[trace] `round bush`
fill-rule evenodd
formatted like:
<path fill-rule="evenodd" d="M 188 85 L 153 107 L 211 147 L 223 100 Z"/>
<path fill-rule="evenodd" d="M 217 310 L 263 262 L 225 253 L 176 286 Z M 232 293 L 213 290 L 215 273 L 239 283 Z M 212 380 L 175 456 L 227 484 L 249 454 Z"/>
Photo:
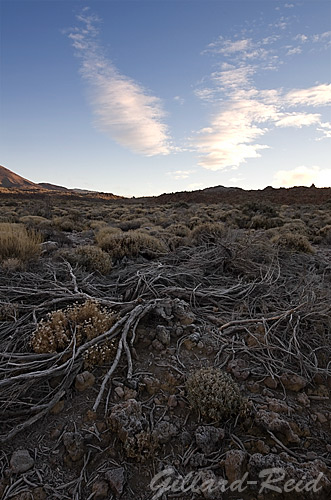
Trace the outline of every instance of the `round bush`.
<path fill-rule="evenodd" d="M 186 387 L 189 401 L 192 407 L 199 411 L 204 418 L 215 421 L 224 419 L 239 413 L 243 407 L 243 399 L 238 386 L 230 375 L 218 369 L 209 367 L 201 369 L 193 373 L 187 380 Z"/>

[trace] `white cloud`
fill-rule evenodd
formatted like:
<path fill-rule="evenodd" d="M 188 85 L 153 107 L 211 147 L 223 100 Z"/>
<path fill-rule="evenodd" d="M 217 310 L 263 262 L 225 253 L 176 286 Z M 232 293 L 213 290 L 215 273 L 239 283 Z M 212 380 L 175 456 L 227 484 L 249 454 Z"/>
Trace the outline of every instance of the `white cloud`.
<path fill-rule="evenodd" d="M 291 170 L 281 170 L 275 173 L 273 185 L 275 187 L 309 186 L 314 183 L 318 187 L 331 187 L 331 169 L 322 169 L 318 166 L 307 167 L 305 166 L 299 166 Z"/>
<path fill-rule="evenodd" d="M 255 139 L 265 134 L 266 129 L 259 127 L 257 124 L 265 122 L 273 118 L 277 114 L 277 110 L 271 105 L 266 105 L 261 102 L 247 99 L 247 100 L 234 101 L 224 110 L 215 115 L 210 126 L 200 130 L 194 140 L 194 144 L 197 150 L 201 154 L 199 165 L 207 169 L 214 170 L 220 170 L 229 167 L 238 166 L 248 158 L 255 158 L 260 156 L 259 151 L 269 146 L 254 143 Z"/>
<path fill-rule="evenodd" d="M 175 171 L 167 172 L 167 176 L 168 175 L 175 179 L 175 180 L 184 179 L 188 178 L 191 174 L 195 172 L 194 170 L 179 170 Z"/>
<path fill-rule="evenodd" d="M 286 113 L 278 120 L 274 123 L 278 127 L 295 127 L 300 128 L 303 126 L 308 126 L 313 124 L 320 123 L 320 118 L 321 118 L 320 114 L 296 113 Z"/>
<path fill-rule="evenodd" d="M 83 24 L 83 28 L 74 28 L 68 35 L 78 56 L 82 59 L 81 72 L 84 78 L 89 82 L 91 98 L 91 103 L 96 120 L 96 126 L 121 145 L 135 152 L 148 156 L 163 154 L 170 154 L 171 148 L 168 128 L 163 122 L 165 114 L 162 108 L 160 99 L 151 95 L 145 88 L 130 78 L 121 74 L 113 64 L 107 60 L 97 42 L 98 30 L 95 25 L 98 20 L 96 16 L 87 14 L 86 10 L 76 18 Z"/>
<path fill-rule="evenodd" d="M 188 185 L 186 189 L 189 190 L 195 190 L 200 188 L 203 187 L 203 183 L 202 183 L 196 182 L 198 183 L 192 183 Z"/>
<path fill-rule="evenodd" d="M 174 102 L 175 100 L 178 104 L 183 105 L 185 103 L 185 99 L 180 96 L 175 96 L 174 98 Z"/>
<path fill-rule="evenodd" d="M 217 72 L 212 73 L 211 77 L 214 83 L 218 85 L 222 86 L 228 90 L 240 87 L 244 87 L 250 85 L 252 77 L 255 73 L 255 69 L 249 65 L 237 67 L 237 68 L 228 64 L 223 71 Z"/>
<path fill-rule="evenodd" d="M 331 39 L 331 31 L 329 31 L 322 33 L 313 35 L 312 40 L 315 43 L 325 43 L 326 41 L 326 46 L 330 45 Z"/>
<path fill-rule="evenodd" d="M 322 136 L 317 139 L 318 140 L 326 139 L 327 138 L 331 138 L 331 122 L 323 122 L 325 123 L 320 123 L 320 128 L 317 128 L 318 131 L 322 133 Z"/>
<path fill-rule="evenodd" d="M 302 48 L 300 47 L 293 47 L 289 48 L 289 49 L 286 54 L 287 56 L 296 55 L 302 53 Z"/>
<path fill-rule="evenodd" d="M 308 39 L 309 38 L 305 35 L 303 34 L 299 34 L 294 37 L 294 40 L 300 41 L 302 43 L 306 42 Z"/>
<path fill-rule="evenodd" d="M 264 59 L 269 55 L 269 51 L 262 46 L 266 44 L 263 40 L 258 42 L 254 42 L 251 38 L 246 38 L 235 40 L 226 39 L 221 36 L 214 42 L 208 45 L 206 50 L 202 53 L 208 53 L 221 54 L 232 59 L 235 58 L 243 60 L 250 59 Z"/>
<path fill-rule="evenodd" d="M 322 114 L 306 112 L 306 107 L 314 107 L 325 106 L 331 102 L 331 84 L 320 84 L 308 88 L 283 90 L 282 88 L 256 89 L 254 81 L 262 71 L 280 68 L 285 56 L 294 56 L 313 49 L 313 41 L 326 43 L 330 36 L 329 32 L 308 36 L 302 33 L 295 36 L 283 31 L 292 19 L 281 16 L 277 21 L 268 26 L 269 36 L 259 39 L 252 38 L 253 29 L 241 31 L 241 36 L 232 39 L 221 37 L 209 45 L 203 53 L 212 54 L 217 57 L 218 70 L 199 81 L 200 88 L 195 91 L 195 95 L 213 107 L 212 113 L 205 127 L 197 131 L 192 143 L 199 156 L 199 165 L 209 170 L 218 170 L 237 167 L 248 159 L 261 156 L 261 151 L 269 146 L 264 136 L 275 127 L 294 127 L 313 126 L 321 135 L 320 139 L 331 136 L 331 130 L 321 122 Z M 293 107 L 298 109 L 293 113 Z"/>
<path fill-rule="evenodd" d="M 287 93 L 285 97 L 286 101 L 290 106 L 305 105 L 314 106 L 318 106 L 325 105 L 331 103 L 331 84 L 322 84 L 320 85 L 305 89 L 295 89 Z"/>

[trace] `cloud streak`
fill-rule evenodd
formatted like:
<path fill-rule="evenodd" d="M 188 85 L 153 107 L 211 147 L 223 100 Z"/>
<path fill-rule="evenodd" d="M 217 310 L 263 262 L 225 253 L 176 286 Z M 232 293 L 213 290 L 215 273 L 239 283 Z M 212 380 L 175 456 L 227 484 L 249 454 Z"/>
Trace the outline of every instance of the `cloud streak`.
<path fill-rule="evenodd" d="M 331 137 L 329 123 L 323 123 L 321 113 L 308 113 L 305 108 L 315 108 L 331 104 L 331 85 L 322 83 L 308 88 L 285 90 L 281 88 L 265 89 L 257 89 L 254 84 L 256 78 L 263 71 L 276 69 L 282 65 L 288 56 L 300 55 L 304 50 L 312 50 L 312 46 L 318 42 L 325 44 L 329 37 L 329 32 L 308 37 L 302 33 L 296 36 L 290 35 L 291 42 L 296 41 L 297 46 L 284 44 L 287 34 L 280 34 L 287 19 L 280 18 L 279 22 L 270 26 L 270 36 L 256 40 L 245 36 L 244 30 L 241 38 L 236 36 L 233 40 L 220 37 L 214 42 L 208 45 L 203 53 L 217 58 L 218 71 L 213 71 L 208 78 L 203 78 L 201 87 L 195 90 L 195 95 L 213 108 L 208 125 L 198 130 L 192 140 L 192 146 L 199 155 L 199 165 L 213 171 L 239 167 L 248 159 L 261 157 L 262 150 L 270 147 L 265 143 L 264 136 L 273 129 L 289 127 L 293 128 L 312 127 L 320 135 L 316 140 Z M 277 42 L 277 51 L 274 46 Z"/>
<path fill-rule="evenodd" d="M 90 91 L 90 103 L 96 118 L 95 123 L 98 129 L 106 133 L 116 142 L 134 152 L 145 156 L 164 155 L 169 154 L 172 150 L 170 137 L 168 129 L 164 121 L 165 115 L 159 98 L 152 95 L 143 87 L 132 79 L 121 73 L 104 55 L 98 41 L 99 32 L 97 27 L 98 17 L 89 14 L 85 8 L 77 18 L 82 25 L 71 30 L 68 35 L 76 51 L 76 55 L 81 58 L 81 73 L 88 82 Z"/>
<path fill-rule="evenodd" d="M 331 187 L 331 169 L 322 169 L 318 166 L 307 167 L 305 166 L 300 166 L 290 170 L 281 170 L 275 173 L 273 185 L 276 187 L 307 186 L 309 186 L 314 183 L 318 187 Z"/>

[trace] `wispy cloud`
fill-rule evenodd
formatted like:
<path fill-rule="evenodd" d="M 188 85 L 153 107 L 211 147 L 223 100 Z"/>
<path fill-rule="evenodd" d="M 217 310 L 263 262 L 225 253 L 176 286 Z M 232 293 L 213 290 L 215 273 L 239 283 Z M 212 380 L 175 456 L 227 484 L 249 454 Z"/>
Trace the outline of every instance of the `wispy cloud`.
<path fill-rule="evenodd" d="M 286 100 L 289 106 L 305 105 L 310 106 L 319 106 L 329 104 L 331 103 L 331 84 L 322 84 L 310 88 L 304 89 L 295 89 L 287 93 Z"/>
<path fill-rule="evenodd" d="M 320 123 L 321 116 L 320 114 L 298 113 L 285 113 L 281 118 L 274 123 L 278 127 L 295 127 L 300 128 L 303 126 L 308 126 L 313 124 Z"/>
<path fill-rule="evenodd" d="M 195 172 L 194 170 L 176 170 L 178 171 L 173 171 L 167 172 L 167 176 L 168 175 L 174 179 L 176 180 L 188 178 L 191 174 Z"/>
<path fill-rule="evenodd" d="M 320 123 L 320 127 L 317 128 L 318 132 L 321 132 L 322 135 L 316 140 L 331 139 L 331 122 L 323 122 L 325 123 Z"/>
<path fill-rule="evenodd" d="M 270 27 L 270 36 L 256 40 L 246 36 L 244 31 L 233 39 L 221 37 L 209 45 L 203 53 L 212 55 L 217 61 L 218 70 L 201 80 L 200 87 L 194 92 L 197 97 L 207 102 L 213 109 L 208 125 L 198 130 L 191 143 L 199 155 L 199 165 L 209 170 L 219 170 L 238 167 L 248 159 L 260 157 L 263 150 L 269 147 L 264 136 L 275 127 L 294 127 L 298 128 L 312 126 L 321 136 L 315 140 L 330 137 L 331 131 L 327 124 L 323 124 L 321 113 L 308 113 L 304 108 L 325 106 L 331 102 L 331 84 L 321 84 L 306 88 L 286 90 L 281 88 L 261 89 L 256 88 L 256 80 L 262 71 L 276 69 L 283 64 L 287 56 L 294 56 L 312 48 L 314 42 L 313 37 L 309 37 L 301 33 L 295 36 L 283 33 L 284 23 L 288 22 L 287 18 L 282 17 Z M 324 41 L 328 39 L 328 33 L 321 33 L 315 40 Z M 292 45 L 295 39 L 297 45 Z"/>
<path fill-rule="evenodd" d="M 305 166 L 299 166 L 295 168 L 290 170 L 280 170 L 275 174 L 274 179 L 273 186 L 276 187 L 307 186 L 309 186 L 314 183 L 318 187 L 331 187 L 331 169 L 322 169 L 318 166 L 307 167 Z"/>
<path fill-rule="evenodd" d="M 152 95 L 139 83 L 121 73 L 105 56 L 98 42 L 98 18 L 89 13 L 86 7 L 77 18 L 81 25 L 71 30 L 68 35 L 77 54 L 81 59 L 81 74 L 88 81 L 91 95 L 90 100 L 98 129 L 104 132 L 121 145 L 135 152 L 148 156 L 169 154 L 172 148 L 168 129 L 164 122 L 165 115 L 159 98 Z"/>
<path fill-rule="evenodd" d="M 210 170 L 218 170 L 233 166 L 238 166 L 248 158 L 255 158 L 260 156 L 259 151 L 269 147 L 253 142 L 259 137 L 264 135 L 267 130 L 259 125 L 271 119 L 276 112 L 275 108 L 271 105 L 266 105 L 255 100 L 246 99 L 231 102 L 226 109 L 215 115 L 209 127 L 201 129 L 195 139 L 195 144 L 197 151 L 201 154 L 200 158 L 199 165 Z"/>

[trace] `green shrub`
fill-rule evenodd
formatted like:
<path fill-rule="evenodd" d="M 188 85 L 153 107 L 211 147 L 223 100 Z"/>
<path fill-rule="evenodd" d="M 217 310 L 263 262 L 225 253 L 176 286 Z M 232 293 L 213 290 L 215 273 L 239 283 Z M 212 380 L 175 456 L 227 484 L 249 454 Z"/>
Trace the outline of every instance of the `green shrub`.
<path fill-rule="evenodd" d="M 244 402 L 238 386 L 229 374 L 218 369 L 210 367 L 198 370 L 189 377 L 186 383 L 186 387 L 189 401 L 192 407 L 200 412 L 204 418 L 214 421 L 225 419 L 233 415 L 238 415 L 244 406 Z"/>
<path fill-rule="evenodd" d="M 109 273 L 112 267 L 112 263 L 110 255 L 97 246 L 89 245 L 84 245 L 71 250 L 62 251 L 60 255 L 67 260 L 72 264 L 76 264 L 82 267 L 87 271 L 98 272 L 105 275 Z"/>

